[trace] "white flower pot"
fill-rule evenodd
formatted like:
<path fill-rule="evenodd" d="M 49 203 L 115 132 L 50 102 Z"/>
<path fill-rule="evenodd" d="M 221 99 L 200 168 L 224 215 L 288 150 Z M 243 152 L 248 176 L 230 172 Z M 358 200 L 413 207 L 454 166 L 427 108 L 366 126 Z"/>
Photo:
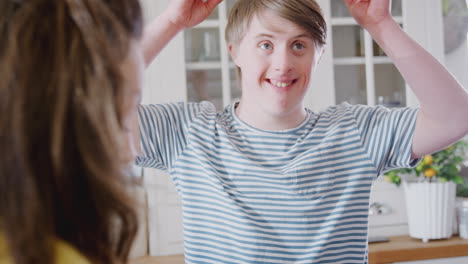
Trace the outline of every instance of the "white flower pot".
<path fill-rule="evenodd" d="M 414 238 L 422 239 L 424 243 L 432 239 L 442 239 L 452 237 L 455 212 L 456 184 L 452 182 L 440 183 L 413 183 L 403 182 L 403 185 L 405 194 L 409 229 L 409 235 Z"/>

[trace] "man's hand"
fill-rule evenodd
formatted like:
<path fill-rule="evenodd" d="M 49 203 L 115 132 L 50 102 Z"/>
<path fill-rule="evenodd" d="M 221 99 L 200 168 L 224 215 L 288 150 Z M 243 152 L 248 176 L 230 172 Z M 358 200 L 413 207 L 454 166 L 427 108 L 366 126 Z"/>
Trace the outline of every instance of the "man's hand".
<path fill-rule="evenodd" d="M 370 27 L 376 26 L 386 19 L 391 18 L 390 9 L 390 0 L 343 0 L 348 7 L 349 11 L 359 24 L 363 27 L 367 29 Z"/>
<path fill-rule="evenodd" d="M 211 13 L 214 9 L 222 0 L 171 0 L 168 7 L 165 12 L 165 15 L 170 21 L 172 23 L 181 30 L 186 28 L 195 26 L 207 18 Z"/>
<path fill-rule="evenodd" d="M 168 6 L 163 13 L 154 20 L 151 24 L 146 27 L 142 43 L 146 65 L 149 65 L 154 59 L 169 42 L 173 37 L 186 28 L 194 26 L 198 24 L 208 17 L 214 9 L 223 0 L 171 0 Z"/>

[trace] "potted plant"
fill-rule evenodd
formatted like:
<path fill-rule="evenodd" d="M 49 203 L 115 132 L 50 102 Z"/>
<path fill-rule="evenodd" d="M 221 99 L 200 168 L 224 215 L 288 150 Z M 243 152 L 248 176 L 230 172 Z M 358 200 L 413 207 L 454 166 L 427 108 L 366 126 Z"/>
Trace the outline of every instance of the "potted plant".
<path fill-rule="evenodd" d="M 431 239 L 451 238 L 455 221 L 455 201 L 457 185 L 461 185 L 463 181 L 460 171 L 465 160 L 468 149 L 468 142 L 461 140 L 446 148 L 430 155 L 426 155 L 416 167 L 409 169 L 397 169 L 385 173 L 385 180 L 398 186 L 403 185 L 405 196 L 408 219 L 409 235 L 415 238 L 422 239 L 425 243 Z"/>

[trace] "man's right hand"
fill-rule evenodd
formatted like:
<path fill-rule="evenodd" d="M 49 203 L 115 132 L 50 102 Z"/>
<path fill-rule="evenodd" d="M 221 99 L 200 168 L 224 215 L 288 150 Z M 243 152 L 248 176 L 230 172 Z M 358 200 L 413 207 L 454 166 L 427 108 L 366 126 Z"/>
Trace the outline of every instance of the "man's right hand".
<path fill-rule="evenodd" d="M 169 42 L 173 37 L 186 28 L 194 26 L 198 24 L 208 17 L 215 8 L 223 0 L 171 0 L 168 6 L 163 13 L 154 20 L 150 25 L 146 26 L 142 42 L 143 51 L 146 65 L 149 65 L 154 59 Z"/>
<path fill-rule="evenodd" d="M 171 0 L 167 8 L 164 13 L 165 17 L 172 23 L 180 30 L 187 28 L 192 27 L 200 23 L 208 17 L 215 8 L 223 0 Z"/>

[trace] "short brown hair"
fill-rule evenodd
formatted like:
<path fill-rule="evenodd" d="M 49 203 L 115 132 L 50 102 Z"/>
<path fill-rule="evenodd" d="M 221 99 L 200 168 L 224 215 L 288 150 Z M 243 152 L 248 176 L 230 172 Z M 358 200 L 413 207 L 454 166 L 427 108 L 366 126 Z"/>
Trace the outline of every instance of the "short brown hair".
<path fill-rule="evenodd" d="M 292 22 L 306 30 L 317 44 L 322 46 L 326 44 L 327 26 L 320 7 L 315 0 L 237 0 L 231 9 L 225 34 L 226 42 L 238 45 L 245 35 L 245 32 L 253 17 L 263 11 L 267 10 L 272 11 L 281 17 Z"/>

